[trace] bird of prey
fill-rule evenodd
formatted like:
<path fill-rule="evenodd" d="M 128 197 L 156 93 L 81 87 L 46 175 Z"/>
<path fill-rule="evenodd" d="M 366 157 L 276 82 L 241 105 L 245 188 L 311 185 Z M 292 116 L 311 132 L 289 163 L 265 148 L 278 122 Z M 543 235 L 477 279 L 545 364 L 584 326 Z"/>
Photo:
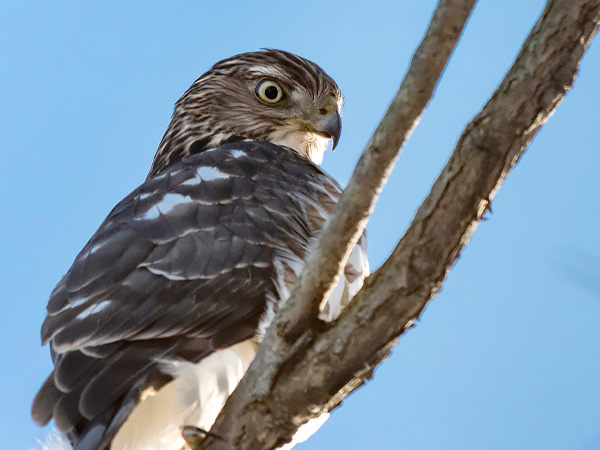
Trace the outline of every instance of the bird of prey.
<path fill-rule="evenodd" d="M 336 147 L 341 131 L 340 110 L 343 98 L 335 82 L 318 65 L 293 54 L 275 49 L 237 55 L 219 62 L 192 84 L 175 106 L 172 120 L 157 150 L 147 179 L 112 210 L 51 294 L 41 332 L 42 344 L 49 344 L 54 369 L 33 401 L 32 418 L 41 426 L 52 420 L 74 450 L 180 450 L 186 445 L 180 430 L 187 425 L 207 431 L 248 367 L 275 313 L 288 296 L 342 190 L 335 180 L 318 167 L 330 139 Z M 321 320 L 333 320 L 361 286 L 368 271 L 365 235 L 354 249 L 335 290 L 321 309 Z"/>

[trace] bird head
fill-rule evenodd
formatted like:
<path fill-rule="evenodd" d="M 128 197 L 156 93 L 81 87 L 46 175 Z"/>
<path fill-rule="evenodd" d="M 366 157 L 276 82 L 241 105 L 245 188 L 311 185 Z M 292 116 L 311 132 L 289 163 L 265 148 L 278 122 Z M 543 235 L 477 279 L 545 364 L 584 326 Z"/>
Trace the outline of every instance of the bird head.
<path fill-rule="evenodd" d="M 317 164 L 321 162 L 329 140 L 333 140 L 333 149 L 337 145 L 341 131 L 340 111 L 343 100 L 341 93 L 335 82 L 317 65 L 292 53 L 276 50 L 263 50 L 234 56 L 219 62 L 197 80 L 179 100 L 176 104 L 172 119 L 155 156 L 149 177 L 156 175 L 166 168 L 184 158 L 222 144 L 245 139 L 262 140 L 289 147 L 304 155 Z"/>

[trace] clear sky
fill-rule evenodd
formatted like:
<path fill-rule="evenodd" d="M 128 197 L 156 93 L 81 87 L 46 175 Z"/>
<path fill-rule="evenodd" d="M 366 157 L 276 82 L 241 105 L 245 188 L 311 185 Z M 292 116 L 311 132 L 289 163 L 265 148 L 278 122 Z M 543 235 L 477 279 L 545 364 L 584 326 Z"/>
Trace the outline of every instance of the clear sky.
<path fill-rule="evenodd" d="M 39 333 L 49 293 L 111 208 L 144 179 L 175 102 L 188 86 L 215 62 L 234 54 L 266 47 L 289 50 L 317 62 L 337 81 L 345 96 L 342 140 L 334 153 L 326 153 L 324 168 L 345 184 L 358 157 L 397 88 L 434 9 L 435 1 L 237 2 L 79 1 L 47 2 L 23 0 L 0 3 L 0 256 L 1 315 L 0 322 L 2 449 L 29 449 L 45 434 L 28 419 L 31 400 L 52 366 L 47 348 L 40 348 Z M 597 139 L 600 98 L 600 44 L 596 41 L 584 59 L 574 89 L 551 118 L 495 198 L 491 218 L 480 225 L 437 298 L 427 308 L 417 326 L 404 336 L 371 382 L 347 399 L 318 433 L 299 449 L 600 449 L 600 150 Z M 451 151 L 463 127 L 477 113 L 502 78 L 543 7 L 543 0 L 480 0 L 432 102 L 403 153 L 368 226 L 371 267 L 378 267 L 402 234 Z"/>

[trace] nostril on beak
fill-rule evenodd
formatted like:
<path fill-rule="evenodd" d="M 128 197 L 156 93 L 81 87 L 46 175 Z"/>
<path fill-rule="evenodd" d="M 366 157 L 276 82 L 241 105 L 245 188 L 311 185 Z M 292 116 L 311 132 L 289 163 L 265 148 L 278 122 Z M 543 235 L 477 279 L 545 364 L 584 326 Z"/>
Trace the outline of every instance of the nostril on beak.
<path fill-rule="evenodd" d="M 325 116 L 331 113 L 330 112 L 327 108 L 324 107 L 319 110 L 319 114 Z"/>

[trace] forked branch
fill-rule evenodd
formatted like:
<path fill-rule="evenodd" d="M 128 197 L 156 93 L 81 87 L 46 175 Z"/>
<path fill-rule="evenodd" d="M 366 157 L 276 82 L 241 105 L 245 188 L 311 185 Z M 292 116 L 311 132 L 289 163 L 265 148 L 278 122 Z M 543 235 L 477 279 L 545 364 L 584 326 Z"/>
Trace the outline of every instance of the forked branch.
<path fill-rule="evenodd" d="M 322 239 L 317 253 L 308 263 L 287 305 L 280 310 L 247 374 L 230 398 L 210 432 L 225 439 L 208 438 L 194 447 L 205 449 L 274 449 L 288 441 L 302 423 L 334 408 L 369 377 L 376 366 L 387 357 L 391 348 L 435 295 L 504 180 L 539 130 L 571 87 L 578 71 L 579 63 L 597 30 L 600 18 L 600 0 L 550 0 L 505 78 L 482 110 L 465 128 L 447 164 L 389 259 L 372 275 L 335 324 L 325 329 L 316 320 L 318 306 L 329 290 L 352 247 L 358 238 L 403 144 L 431 97 L 438 80 L 470 14 L 475 1 L 441 0 L 438 5 L 426 36 L 414 56 L 409 70 L 394 101 L 369 143 Z"/>

